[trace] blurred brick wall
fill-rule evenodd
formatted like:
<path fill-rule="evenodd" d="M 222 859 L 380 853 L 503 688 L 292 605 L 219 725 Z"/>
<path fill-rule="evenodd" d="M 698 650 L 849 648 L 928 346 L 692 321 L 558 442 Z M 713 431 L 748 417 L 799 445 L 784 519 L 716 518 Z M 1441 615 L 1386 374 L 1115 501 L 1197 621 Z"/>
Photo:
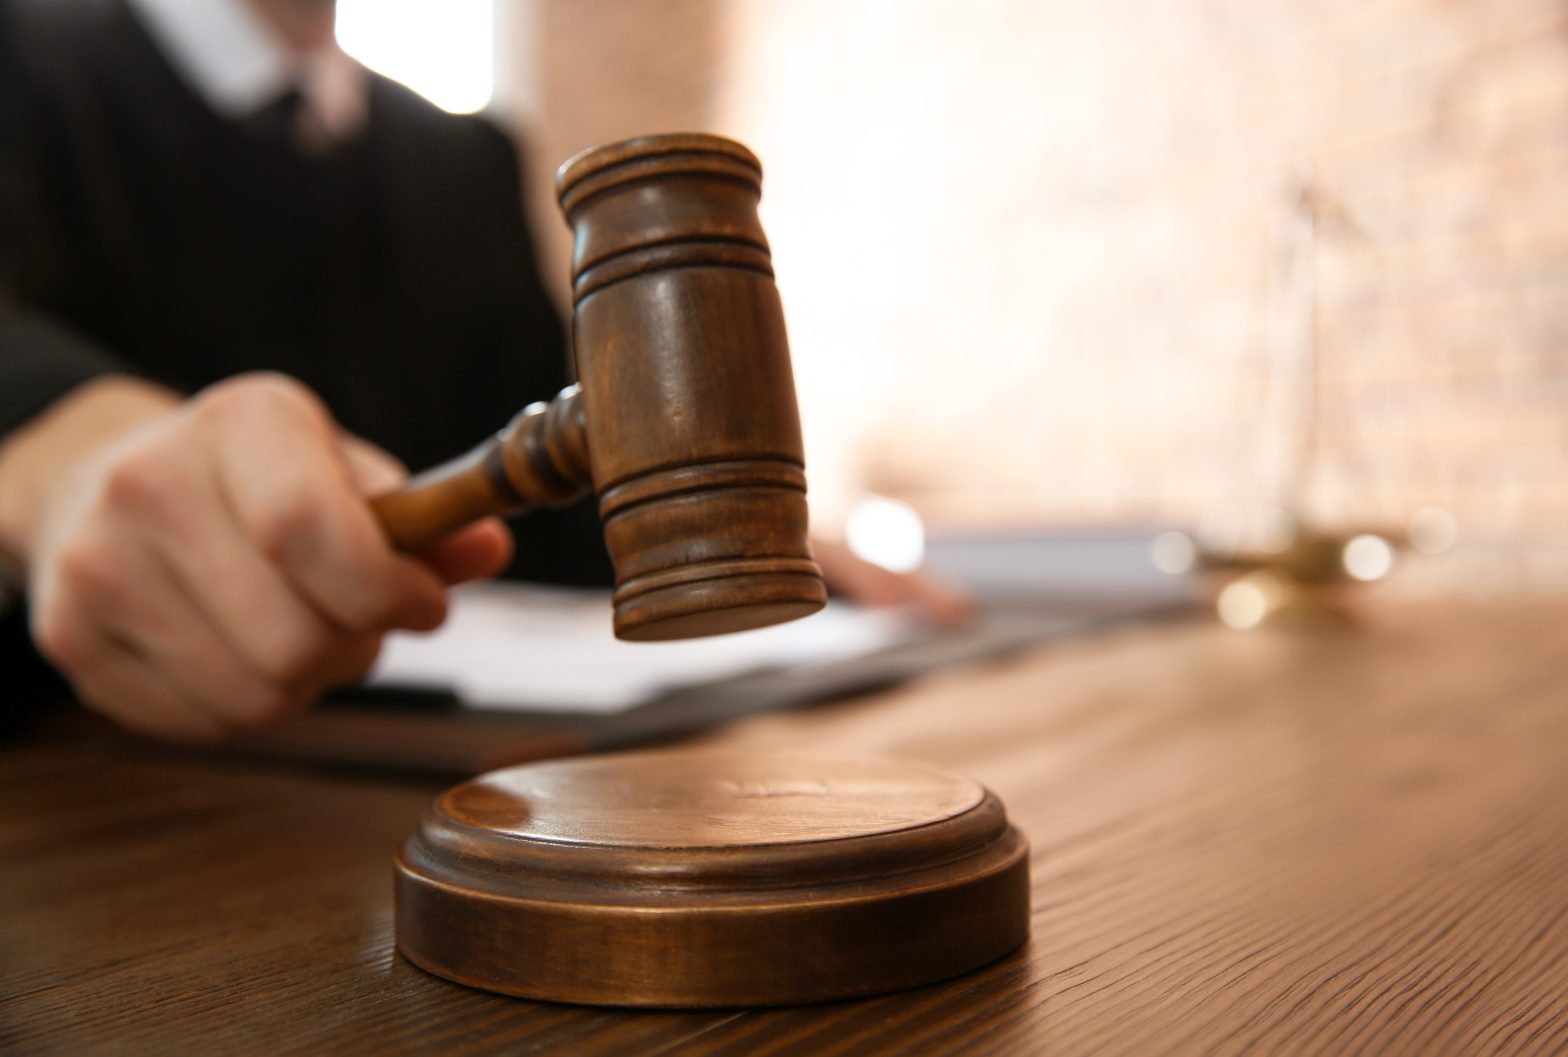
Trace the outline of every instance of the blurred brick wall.
<path fill-rule="evenodd" d="M 641 131 L 701 126 L 745 138 L 766 163 L 765 212 L 789 315 L 817 495 L 831 512 L 864 487 L 903 496 L 947 524 L 1089 526 L 1133 522 L 1197 523 L 1282 501 L 1299 477 L 1307 510 L 1327 523 L 1396 523 L 1421 505 L 1451 508 L 1469 538 L 1527 543 L 1560 556 L 1568 536 L 1568 8 L 1556 0 L 1204 0 L 1061 2 L 900 0 L 540 0 L 541 106 L 532 138 L 539 173 L 581 146 Z M 1314 332 L 1320 366 L 1316 458 L 1305 475 L 1292 470 L 1302 389 L 1293 367 Z M 1299 205 L 1304 186 L 1322 206 L 1311 253 Z M 1304 297 L 1316 285 L 1316 323 Z"/>
<path fill-rule="evenodd" d="M 558 299 L 565 304 L 570 239 L 553 198 L 554 170 L 578 151 L 621 139 L 656 132 L 708 129 L 724 82 L 726 48 L 722 0 L 532 0 L 534 24 L 529 30 L 529 55 L 536 64 L 533 106 L 523 125 L 535 225 L 559 266 L 549 271 Z"/>

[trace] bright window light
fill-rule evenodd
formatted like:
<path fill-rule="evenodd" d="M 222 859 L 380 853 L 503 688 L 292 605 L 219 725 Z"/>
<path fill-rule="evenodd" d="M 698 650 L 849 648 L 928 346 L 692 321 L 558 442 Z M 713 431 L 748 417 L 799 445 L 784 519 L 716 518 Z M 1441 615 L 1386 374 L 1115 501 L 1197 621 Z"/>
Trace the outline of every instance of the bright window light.
<path fill-rule="evenodd" d="M 404 84 L 451 113 L 472 113 L 489 105 L 493 90 L 493 0 L 445 0 L 441 4 L 422 0 L 339 0 L 337 11 L 337 35 L 342 48 L 370 68 Z"/>
<path fill-rule="evenodd" d="M 1390 544 L 1383 538 L 1375 535 L 1366 534 L 1355 537 L 1346 543 L 1343 552 L 1343 563 L 1346 570 L 1353 578 L 1364 581 L 1375 581 L 1388 574 L 1393 565 L 1394 553 Z"/>
<path fill-rule="evenodd" d="M 1222 623 L 1235 630 L 1248 630 L 1258 627 L 1286 601 L 1286 591 L 1283 584 L 1271 573 L 1261 570 L 1249 574 L 1226 585 L 1219 594 L 1217 601 L 1217 612 Z"/>
<path fill-rule="evenodd" d="M 909 572 L 919 567 L 924 557 L 925 535 L 923 522 L 917 512 L 906 503 L 877 495 L 868 495 L 855 505 L 846 522 L 846 542 L 853 553 L 864 560 L 896 572 Z"/>

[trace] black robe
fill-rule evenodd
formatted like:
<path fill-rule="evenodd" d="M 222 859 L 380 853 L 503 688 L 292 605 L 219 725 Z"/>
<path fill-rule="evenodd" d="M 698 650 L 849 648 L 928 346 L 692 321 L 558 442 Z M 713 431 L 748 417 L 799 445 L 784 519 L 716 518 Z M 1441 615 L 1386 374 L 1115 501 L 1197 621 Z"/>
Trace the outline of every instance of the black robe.
<path fill-rule="evenodd" d="M 268 368 L 295 376 L 321 395 L 345 427 L 382 445 L 416 470 L 466 450 L 532 400 L 548 398 L 569 379 L 561 319 L 542 288 L 523 212 L 518 159 L 512 142 L 483 118 L 449 116 L 385 77 L 371 76 L 367 124 L 355 138 L 319 155 L 303 151 L 263 121 L 235 122 L 216 115 L 166 60 L 124 0 L 0 0 L 0 438 L 86 379 L 110 372 L 134 372 L 189 392 L 238 372 Z M 557 514 L 535 514 L 519 522 L 519 556 L 511 574 L 564 583 L 608 583 L 610 572 L 590 505 Z M 25 654 L 15 626 L 0 642 L 7 683 Z"/>

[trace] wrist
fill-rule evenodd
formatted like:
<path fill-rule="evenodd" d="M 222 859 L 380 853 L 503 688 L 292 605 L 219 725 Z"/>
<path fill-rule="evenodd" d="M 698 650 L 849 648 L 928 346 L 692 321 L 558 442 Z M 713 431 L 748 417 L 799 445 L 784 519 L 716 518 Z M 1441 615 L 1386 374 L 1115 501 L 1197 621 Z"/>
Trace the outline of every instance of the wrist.
<path fill-rule="evenodd" d="M 167 415 L 181 404 L 177 394 L 148 382 L 126 376 L 108 376 L 84 384 L 66 394 L 27 423 L 0 440 L 0 567 L 7 567 L 13 576 L 24 575 L 34 551 L 38 533 L 57 497 L 67 490 L 89 458 L 148 422 Z"/>

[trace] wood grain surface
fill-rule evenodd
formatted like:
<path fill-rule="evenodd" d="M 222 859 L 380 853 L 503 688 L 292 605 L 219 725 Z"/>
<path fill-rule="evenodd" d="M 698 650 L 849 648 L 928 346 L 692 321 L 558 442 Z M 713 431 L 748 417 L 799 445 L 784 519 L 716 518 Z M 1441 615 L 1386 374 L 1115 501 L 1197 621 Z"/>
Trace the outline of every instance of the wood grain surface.
<path fill-rule="evenodd" d="M 540 1004 L 467 990 L 419 971 L 392 952 L 391 857 L 438 785 L 258 764 L 192 759 L 101 740 L 37 739 L 0 748 L 0 1053 L 294 1053 L 840 1055 L 895 1054 L 1564 1053 L 1568 1042 L 1568 604 L 1385 608 L 1354 636 L 1239 635 L 1201 624 L 1136 628 L 1063 644 L 1001 667 L 945 675 L 892 693 L 748 721 L 704 739 L 714 744 L 871 751 L 927 760 L 971 776 L 998 792 L 1033 847 L 1033 934 L 1022 951 L 970 976 L 880 998 L 764 1011 L 634 1013 Z"/>
<path fill-rule="evenodd" d="M 746 853 L 762 847 L 808 842 L 832 842 L 924 828 L 975 808 L 985 791 L 971 779 L 917 763 L 868 757 L 845 758 L 832 753 L 656 749 L 555 760 L 500 770 L 454 787 L 440 797 L 440 811 L 454 822 L 514 842 L 520 837 L 551 845 L 595 846 L 599 848 L 734 848 Z"/>

